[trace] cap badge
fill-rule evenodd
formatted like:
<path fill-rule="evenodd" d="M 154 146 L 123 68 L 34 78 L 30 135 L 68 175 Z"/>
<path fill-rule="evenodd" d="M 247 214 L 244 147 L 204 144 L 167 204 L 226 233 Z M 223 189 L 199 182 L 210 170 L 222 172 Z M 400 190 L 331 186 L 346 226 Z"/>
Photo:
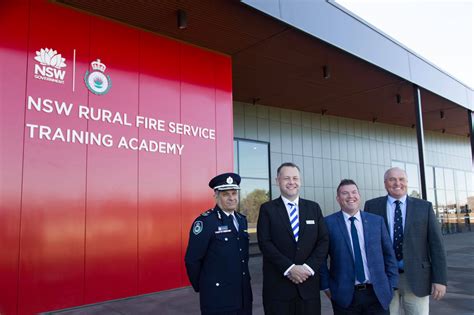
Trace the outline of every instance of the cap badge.
<path fill-rule="evenodd" d="M 230 175 L 226 180 L 227 184 L 232 184 L 233 183 L 233 179 Z"/>

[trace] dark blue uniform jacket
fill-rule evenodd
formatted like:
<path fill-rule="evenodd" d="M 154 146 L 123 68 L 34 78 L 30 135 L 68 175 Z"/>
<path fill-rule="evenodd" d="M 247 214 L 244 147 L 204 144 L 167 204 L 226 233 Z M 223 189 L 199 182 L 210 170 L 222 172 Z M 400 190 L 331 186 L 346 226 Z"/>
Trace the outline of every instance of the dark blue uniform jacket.
<path fill-rule="evenodd" d="M 234 212 L 239 224 L 238 233 L 231 219 L 216 205 L 214 209 L 204 212 L 194 221 L 191 228 L 188 246 L 185 257 L 185 263 L 189 279 L 195 291 L 200 293 L 200 306 L 203 313 L 231 312 L 251 308 L 252 295 L 248 265 L 249 251 L 249 237 L 247 229 L 247 221 L 244 215 Z"/>

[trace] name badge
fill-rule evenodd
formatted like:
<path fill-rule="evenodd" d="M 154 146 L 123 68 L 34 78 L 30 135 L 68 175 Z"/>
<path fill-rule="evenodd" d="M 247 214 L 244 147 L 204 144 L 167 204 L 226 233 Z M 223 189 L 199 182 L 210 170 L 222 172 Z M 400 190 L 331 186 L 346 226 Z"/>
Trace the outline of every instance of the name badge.
<path fill-rule="evenodd" d="M 224 226 L 218 226 L 218 230 L 214 232 L 216 233 L 214 234 L 218 234 L 231 232 L 231 228 L 230 230 L 227 225 L 222 225 Z"/>
<path fill-rule="evenodd" d="M 315 224 L 315 221 L 313 220 L 306 220 L 306 224 Z"/>
<path fill-rule="evenodd" d="M 225 230 L 215 231 L 215 234 L 219 234 L 224 233 L 233 232 L 229 229 L 227 230 Z"/>

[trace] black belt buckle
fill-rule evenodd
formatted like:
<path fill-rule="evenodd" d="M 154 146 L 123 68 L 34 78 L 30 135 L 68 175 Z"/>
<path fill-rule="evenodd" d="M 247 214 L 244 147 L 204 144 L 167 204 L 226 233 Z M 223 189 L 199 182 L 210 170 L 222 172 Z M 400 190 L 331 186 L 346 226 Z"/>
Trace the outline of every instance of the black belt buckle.
<path fill-rule="evenodd" d="M 355 285 L 355 290 L 359 291 L 368 289 L 369 285 L 365 283 L 361 284 L 359 284 Z"/>

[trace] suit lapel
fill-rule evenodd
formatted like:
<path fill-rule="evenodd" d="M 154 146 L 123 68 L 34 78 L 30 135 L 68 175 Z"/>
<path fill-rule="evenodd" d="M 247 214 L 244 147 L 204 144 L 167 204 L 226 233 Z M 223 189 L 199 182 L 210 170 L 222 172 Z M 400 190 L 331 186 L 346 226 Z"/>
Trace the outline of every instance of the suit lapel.
<path fill-rule="evenodd" d="M 353 257 L 353 252 L 351 243 L 349 235 L 347 229 L 346 224 L 344 221 L 344 217 L 341 209 L 337 214 L 337 220 L 338 226 L 343 237 L 348 247 L 349 252 L 351 253 L 351 257 Z"/>
<path fill-rule="evenodd" d="M 406 201 L 406 212 L 405 223 L 403 233 L 406 236 L 410 228 L 413 218 L 414 211 L 413 202 L 412 198 L 407 196 Z"/>
<path fill-rule="evenodd" d="M 285 226 L 287 231 L 290 235 L 294 242 L 294 235 L 291 226 L 287 210 L 285 205 L 281 197 L 276 200 L 276 205 L 277 213 L 279 214 L 281 222 Z"/>
<path fill-rule="evenodd" d="M 298 209 L 299 211 L 299 240 L 303 236 L 306 225 L 307 212 L 306 205 L 303 199 L 300 198 L 299 201 Z"/>
<path fill-rule="evenodd" d="M 364 239 L 364 243 L 365 247 L 366 255 L 368 255 L 369 246 L 371 243 L 369 238 L 371 234 L 370 232 L 369 234 L 370 225 L 367 218 L 366 214 L 362 211 L 360 211 L 363 229 Z"/>
<path fill-rule="evenodd" d="M 387 204 L 388 196 L 385 197 L 380 199 L 380 203 L 378 206 L 378 210 L 379 208 L 381 212 L 378 214 L 381 215 L 384 219 L 384 220 L 387 230 L 390 231 L 387 215 Z"/>

